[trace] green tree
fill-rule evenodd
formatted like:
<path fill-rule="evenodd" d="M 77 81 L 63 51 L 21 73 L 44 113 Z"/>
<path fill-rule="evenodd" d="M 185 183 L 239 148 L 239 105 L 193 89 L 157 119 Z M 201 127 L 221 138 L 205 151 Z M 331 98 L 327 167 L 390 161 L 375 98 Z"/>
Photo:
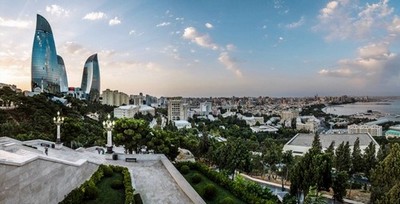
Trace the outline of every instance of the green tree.
<path fill-rule="evenodd" d="M 400 179 L 400 145 L 396 143 L 392 145 L 392 146 L 388 155 L 384 160 L 380 162 L 376 169 L 371 176 L 371 196 L 370 203 L 398 203 L 399 198 L 400 186 L 399 187 Z M 392 201 L 398 201 L 396 202 L 390 202 Z"/>
<path fill-rule="evenodd" d="M 363 165 L 362 155 L 360 147 L 360 142 L 358 136 L 355 142 L 354 141 L 353 149 L 352 153 L 351 162 L 352 165 L 350 174 L 358 173 L 363 171 L 364 163 Z"/>
<path fill-rule="evenodd" d="M 366 177 L 370 179 L 370 171 L 377 165 L 377 161 L 375 156 L 376 154 L 375 148 L 375 144 L 371 141 L 370 143 L 364 151 L 363 159 L 364 165 L 364 173 L 366 176 Z"/>
<path fill-rule="evenodd" d="M 346 194 L 346 188 L 348 179 L 348 175 L 347 172 L 343 171 L 338 171 L 333 177 L 332 187 L 334 194 L 333 193 L 333 198 L 338 201 L 343 202 L 343 198 Z"/>
<path fill-rule="evenodd" d="M 146 121 L 141 119 L 133 119 L 123 118 L 115 121 L 114 133 L 116 133 L 113 140 L 116 145 L 124 145 L 125 150 L 130 153 L 137 150 L 141 145 L 146 145 L 149 140 L 154 136 L 150 134 L 150 130 Z"/>
<path fill-rule="evenodd" d="M 305 196 L 304 204 L 325 204 L 327 203 L 324 198 L 323 198 L 321 194 L 319 194 L 316 186 L 310 186 L 310 187 L 308 191 L 306 198 Z"/>
<path fill-rule="evenodd" d="M 295 164 L 291 171 L 290 176 L 291 185 L 290 190 L 292 195 L 298 195 L 299 192 L 303 192 L 306 196 L 310 187 L 316 185 L 317 191 L 324 190 L 328 190 L 332 183 L 332 178 L 331 174 L 332 164 L 331 156 L 327 154 L 322 153 L 321 150 L 322 148 L 319 142 L 319 136 L 317 133 L 314 138 L 313 144 L 311 148 L 299 162 Z"/>
<path fill-rule="evenodd" d="M 335 152 L 336 155 L 335 160 L 335 167 L 337 171 L 344 171 L 349 172 L 351 166 L 351 162 L 350 151 L 349 142 L 347 141 L 346 143 L 342 142 L 338 147 Z"/>

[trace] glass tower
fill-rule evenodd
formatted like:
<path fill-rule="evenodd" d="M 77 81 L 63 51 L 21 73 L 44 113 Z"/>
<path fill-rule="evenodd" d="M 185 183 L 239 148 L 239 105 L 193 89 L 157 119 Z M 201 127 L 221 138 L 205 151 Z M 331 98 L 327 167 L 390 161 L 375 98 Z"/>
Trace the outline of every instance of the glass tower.
<path fill-rule="evenodd" d="M 64 61 L 62 57 L 58 55 L 57 54 L 57 59 L 60 71 L 61 71 L 60 82 L 60 91 L 63 93 L 68 92 L 68 80 L 65 67 Z"/>
<path fill-rule="evenodd" d="M 60 86 L 61 70 L 58 62 L 55 45 L 53 34 L 49 23 L 45 18 L 38 14 L 37 17 L 36 29 L 34 37 L 33 47 L 32 54 L 32 58 L 31 75 L 32 79 L 31 83 L 32 91 L 36 88 L 40 88 L 42 91 L 50 93 L 60 93 Z"/>
<path fill-rule="evenodd" d="M 87 100 L 89 100 L 93 102 L 95 101 L 99 101 L 100 93 L 100 76 L 99 65 L 98 61 L 97 54 L 93 54 L 93 55 L 89 57 L 85 63 L 83 71 L 83 73 L 81 85 L 81 89 L 82 91 L 85 95 Z"/>

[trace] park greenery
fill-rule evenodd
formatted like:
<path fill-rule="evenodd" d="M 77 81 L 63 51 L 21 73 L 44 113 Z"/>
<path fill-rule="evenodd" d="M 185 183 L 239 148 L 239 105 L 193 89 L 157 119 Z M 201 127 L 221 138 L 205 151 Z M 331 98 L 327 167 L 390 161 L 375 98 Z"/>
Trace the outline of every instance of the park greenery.
<path fill-rule="evenodd" d="M 201 163 L 195 162 L 196 163 L 188 162 L 181 162 L 176 164 L 177 169 L 179 169 L 183 175 L 187 175 L 193 172 L 200 174 L 204 176 L 215 184 L 209 183 L 203 186 L 199 185 L 203 188 L 196 189 L 196 184 L 195 189 L 204 197 L 206 201 L 212 201 L 216 199 L 217 193 L 212 191 L 221 191 L 216 189 L 215 185 L 227 190 L 235 196 L 245 203 L 265 203 L 269 204 L 275 203 L 279 203 L 278 197 L 274 196 L 268 188 L 263 188 L 259 185 L 254 182 L 250 181 L 238 176 L 233 180 L 228 177 L 224 174 L 216 171 L 210 168 L 206 165 Z M 225 200 L 221 197 L 231 197 L 227 194 L 222 192 L 222 195 L 218 195 L 218 199 Z M 193 175 L 191 176 L 186 176 L 189 182 L 193 184 Z M 215 188 L 209 186 L 213 184 Z M 207 202 L 212 203 L 214 202 Z"/>
<path fill-rule="evenodd" d="M 60 204 L 92 203 L 140 203 L 140 200 L 136 202 L 134 198 L 134 190 L 132 187 L 132 183 L 129 171 L 126 167 L 117 166 L 109 165 L 111 166 L 104 165 L 100 165 L 97 171 L 92 175 L 90 179 L 86 181 L 79 187 L 71 191 L 64 199 Z"/>
<path fill-rule="evenodd" d="M 215 116 L 218 120 L 212 121 L 195 116 L 189 120 L 194 128 L 186 129 L 178 129 L 170 122 L 163 128 L 159 125 L 154 128 L 149 128 L 149 123 L 154 117 L 160 124 L 160 117 L 166 114 L 166 109 L 156 109 L 156 116 L 138 114 L 134 119 L 116 119 L 113 134 L 113 142 L 117 145 L 123 145 L 127 153 L 137 152 L 144 146 L 156 153 L 165 154 L 172 162 L 177 155 L 179 147 L 190 150 L 199 162 L 194 165 L 197 171 L 219 185 L 227 189 L 241 199 L 245 197 L 225 183 L 237 171 L 261 178 L 276 181 L 279 177 L 290 184 L 291 197 L 286 198 L 294 200 L 302 193 L 307 196 L 311 188 L 317 198 L 321 191 L 330 191 L 334 199 L 342 201 L 348 190 L 356 188 L 371 192 L 371 201 L 378 203 L 384 203 L 388 201 L 396 201 L 394 195 L 400 191 L 398 183 L 400 179 L 396 171 L 395 164 L 398 151 L 398 139 L 376 138 L 381 147 L 378 152 L 372 142 L 362 153 L 358 139 L 354 144 L 345 143 L 337 144 L 336 150 L 334 142 L 328 149 L 323 151 L 317 134 L 309 152 L 303 156 L 293 157 L 291 152 L 282 152 L 283 145 L 299 132 L 293 128 L 280 128 L 277 133 L 253 133 L 248 125 L 236 116 L 225 117 Z M 61 129 L 61 139 L 64 145 L 72 148 L 97 146 L 104 146 L 106 142 L 106 134 L 102 124 L 108 113 L 112 115 L 113 107 L 79 100 L 68 97 L 68 106 L 52 100 L 50 95 L 42 94 L 31 97 L 27 97 L 6 87 L 0 90 L 0 96 L 3 104 L 14 104 L 16 108 L 0 109 L 0 136 L 7 136 L 21 140 L 40 139 L 55 141 L 56 134 L 56 127 L 52 121 L 58 110 L 65 119 Z M 320 111 L 323 105 L 318 106 L 311 106 L 303 110 L 301 114 L 314 114 L 327 119 L 332 117 Z M 221 172 L 216 176 L 207 169 L 203 165 L 215 167 Z M 90 113 L 97 113 L 99 117 L 95 120 L 87 116 Z M 226 142 L 217 141 L 218 137 L 226 138 Z M 86 187 L 93 186 L 86 183 Z M 350 146 L 354 146 L 352 151 Z"/>

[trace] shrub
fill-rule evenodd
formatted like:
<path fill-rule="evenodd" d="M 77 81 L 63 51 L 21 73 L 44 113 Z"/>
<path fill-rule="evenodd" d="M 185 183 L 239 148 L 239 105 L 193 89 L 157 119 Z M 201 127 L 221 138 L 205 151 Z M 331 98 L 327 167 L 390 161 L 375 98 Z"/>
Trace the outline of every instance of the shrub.
<path fill-rule="evenodd" d="M 226 197 L 220 201 L 219 204 L 234 204 L 235 202 L 233 198 L 229 197 Z"/>
<path fill-rule="evenodd" d="M 189 166 L 185 165 L 184 165 L 182 166 L 181 166 L 180 170 L 182 174 L 186 174 L 189 173 L 190 169 Z"/>
<path fill-rule="evenodd" d="M 122 189 L 124 187 L 123 182 L 117 179 L 114 179 L 111 183 L 111 185 L 110 183 L 111 188 L 116 189 Z"/>
<path fill-rule="evenodd" d="M 106 177 L 112 177 L 113 173 L 113 169 L 109 166 L 103 166 L 103 170 L 105 178 Z"/>
<path fill-rule="evenodd" d="M 88 185 L 85 189 L 84 198 L 86 200 L 94 200 L 98 197 L 99 191 L 97 187 L 92 185 Z"/>
<path fill-rule="evenodd" d="M 203 190 L 203 196 L 206 200 L 210 200 L 214 199 L 214 198 L 216 195 L 216 190 L 217 190 L 215 186 L 213 184 L 209 184 L 205 186 Z"/>
<path fill-rule="evenodd" d="M 198 173 L 196 173 L 192 176 L 191 180 L 193 184 L 197 184 L 201 182 L 202 178 Z"/>

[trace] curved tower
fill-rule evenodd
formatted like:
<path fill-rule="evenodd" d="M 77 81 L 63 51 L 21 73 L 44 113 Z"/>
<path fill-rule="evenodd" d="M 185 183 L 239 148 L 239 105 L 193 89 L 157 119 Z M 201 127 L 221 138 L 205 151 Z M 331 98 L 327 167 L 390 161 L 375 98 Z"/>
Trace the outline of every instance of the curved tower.
<path fill-rule="evenodd" d="M 81 89 L 84 94 L 86 95 L 86 99 L 92 101 L 98 101 L 100 96 L 100 78 L 99 65 L 98 61 L 97 54 L 93 54 L 93 55 L 89 57 L 85 63 L 83 73 L 81 85 Z"/>
<path fill-rule="evenodd" d="M 61 75 L 59 80 L 60 82 L 60 91 L 63 93 L 68 92 L 68 80 L 65 67 L 64 61 L 62 57 L 58 55 L 57 54 L 57 59 L 60 71 L 61 71 Z"/>
<path fill-rule="evenodd" d="M 33 47 L 32 54 L 32 58 L 31 75 L 32 79 L 31 84 L 32 90 L 33 92 L 35 88 L 39 87 L 42 91 L 52 93 L 60 93 L 60 83 L 59 81 L 61 73 L 60 67 L 58 63 L 56 51 L 53 34 L 50 25 L 47 20 L 43 17 L 37 13 L 37 18 L 36 29 L 34 37 Z"/>

